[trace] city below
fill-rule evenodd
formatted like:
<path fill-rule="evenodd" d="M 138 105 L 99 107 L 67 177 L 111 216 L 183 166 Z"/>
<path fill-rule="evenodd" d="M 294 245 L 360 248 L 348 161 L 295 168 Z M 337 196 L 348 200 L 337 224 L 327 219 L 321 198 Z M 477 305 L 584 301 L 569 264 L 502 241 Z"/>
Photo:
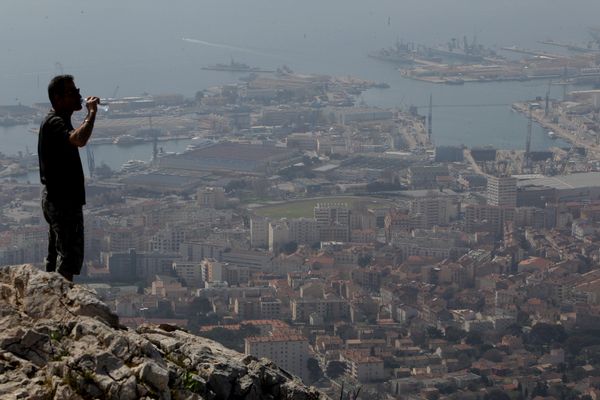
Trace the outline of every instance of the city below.
<path fill-rule="evenodd" d="M 98 117 L 86 156 L 85 265 L 75 282 L 95 290 L 128 328 L 148 323 L 173 324 L 239 351 L 270 360 L 335 399 L 341 390 L 366 399 L 600 399 L 600 104 L 600 39 L 585 45 L 546 42 L 569 53 L 565 55 L 506 47 L 528 58 L 512 61 L 466 38 L 443 47 L 427 47 L 403 43 L 368 54 L 376 60 L 398 64 L 405 78 L 445 84 L 475 85 L 482 81 L 547 79 L 546 96 L 514 100 L 511 109 L 525 117 L 521 150 L 460 146 L 436 146 L 433 98 L 423 115 L 421 107 L 387 109 L 365 105 L 359 98 L 368 88 L 386 90 L 388 84 L 355 77 L 303 74 L 284 66 L 273 71 L 236 62 L 208 65 L 205 69 L 246 74 L 239 81 L 198 91 L 194 98 L 171 94 L 118 97 L 118 86 Z M 41 268 L 47 250 L 48 230 L 40 205 L 40 183 L 21 180 L 24 175 L 37 173 L 37 155 L 27 152 L 0 155 L 0 265 L 33 264 Z M 144 143 L 153 145 L 151 160 L 131 159 L 119 167 L 94 163 L 94 145 L 108 145 L 126 149 Z M 7 126 L 40 123 L 50 104 L 0 106 L 0 124 Z M 544 151 L 531 150 L 532 124 L 541 125 L 556 145 Z M 184 152 L 164 151 L 164 143 L 184 139 L 190 141 Z M 550 95 L 554 84 L 564 89 L 560 99 Z"/>

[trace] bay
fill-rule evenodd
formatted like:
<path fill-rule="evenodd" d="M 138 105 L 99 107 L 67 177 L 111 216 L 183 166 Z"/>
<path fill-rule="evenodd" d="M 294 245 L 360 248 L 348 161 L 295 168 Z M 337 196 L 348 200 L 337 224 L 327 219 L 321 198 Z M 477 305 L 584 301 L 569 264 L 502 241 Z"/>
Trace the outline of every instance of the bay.
<path fill-rule="evenodd" d="M 62 0 L 5 0 L 0 18 L 0 52 L 3 56 L 0 65 L 0 104 L 32 103 L 46 100 L 45 85 L 57 73 L 72 73 L 85 93 L 108 97 L 137 95 L 143 93 L 181 93 L 191 98 L 197 90 L 236 81 L 240 75 L 201 70 L 204 65 L 234 60 L 265 68 L 274 68 L 285 64 L 300 73 L 323 73 L 335 75 L 352 75 L 390 84 L 389 90 L 372 90 L 362 95 L 365 104 L 386 107 L 406 107 L 410 105 L 426 105 L 432 93 L 434 102 L 434 140 L 437 145 L 453 144 L 488 145 L 505 148 L 524 148 L 527 119 L 510 112 L 510 106 L 484 107 L 440 107 L 444 105 L 503 104 L 545 95 L 547 82 L 526 82 L 471 84 L 460 86 L 441 86 L 404 79 L 393 66 L 366 57 L 369 51 L 390 46 L 398 39 L 431 45 L 442 44 L 464 36 L 490 47 L 517 45 L 521 47 L 540 48 L 539 40 L 552 39 L 567 42 L 585 43 L 590 38 L 586 27 L 597 25 L 600 3 L 596 0 L 452 0 L 378 0 L 370 2 L 359 0 L 296 1 L 290 0 L 180 0 L 173 2 L 158 0 L 105 0 L 101 2 Z M 531 148 L 540 149 L 554 145 L 540 128 L 536 128 Z M 23 147 L 19 137 L 14 146 Z"/>

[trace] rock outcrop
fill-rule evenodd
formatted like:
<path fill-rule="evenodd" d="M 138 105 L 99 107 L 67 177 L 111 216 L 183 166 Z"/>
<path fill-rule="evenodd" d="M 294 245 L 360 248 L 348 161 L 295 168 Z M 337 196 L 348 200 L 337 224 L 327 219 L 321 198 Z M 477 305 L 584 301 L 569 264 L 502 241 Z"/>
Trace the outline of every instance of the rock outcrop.
<path fill-rule="evenodd" d="M 316 390 L 308 388 L 295 378 L 269 361 L 238 353 L 210 340 L 192 335 L 173 326 L 158 326 L 142 325 L 134 331 L 120 326 L 118 317 L 88 289 L 64 280 L 59 274 L 42 272 L 31 265 L 0 267 L 0 399 L 116 399 L 121 400 L 146 399 L 317 399 L 321 396 Z"/>

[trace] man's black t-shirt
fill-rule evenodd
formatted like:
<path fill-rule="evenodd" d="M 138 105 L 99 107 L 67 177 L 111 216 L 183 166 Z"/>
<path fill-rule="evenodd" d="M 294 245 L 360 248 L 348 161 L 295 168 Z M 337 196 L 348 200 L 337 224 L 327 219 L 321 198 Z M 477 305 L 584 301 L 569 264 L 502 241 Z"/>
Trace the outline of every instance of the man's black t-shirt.
<path fill-rule="evenodd" d="M 51 110 L 40 126 L 38 142 L 38 150 L 40 177 L 41 183 L 45 185 L 48 200 L 58 205 L 65 206 L 80 206 L 85 204 L 85 197 L 84 176 L 78 147 L 70 143 L 69 135 L 73 128 L 69 118 L 61 116 Z"/>

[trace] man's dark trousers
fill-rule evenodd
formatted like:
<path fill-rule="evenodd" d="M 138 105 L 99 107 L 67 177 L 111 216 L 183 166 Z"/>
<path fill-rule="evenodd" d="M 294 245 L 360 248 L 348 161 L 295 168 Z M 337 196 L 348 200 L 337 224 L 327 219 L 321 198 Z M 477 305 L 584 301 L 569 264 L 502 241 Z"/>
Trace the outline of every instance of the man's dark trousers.
<path fill-rule="evenodd" d="M 49 232 L 48 255 L 45 261 L 46 272 L 50 272 L 57 271 L 67 278 L 72 279 L 73 275 L 79 274 L 82 266 L 84 254 L 84 238 L 82 205 L 70 205 L 56 204 L 48 199 L 45 189 L 42 196 L 42 208 L 44 216 L 49 225 Z"/>

